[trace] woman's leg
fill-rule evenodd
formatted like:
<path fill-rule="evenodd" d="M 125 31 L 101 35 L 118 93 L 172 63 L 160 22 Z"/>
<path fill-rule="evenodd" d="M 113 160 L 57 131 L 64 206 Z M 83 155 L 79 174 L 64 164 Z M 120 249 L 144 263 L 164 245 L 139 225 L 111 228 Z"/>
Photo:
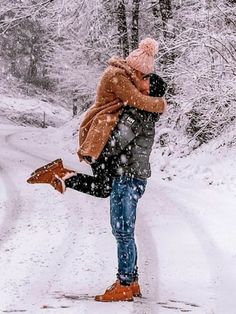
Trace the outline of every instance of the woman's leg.
<path fill-rule="evenodd" d="M 111 191 L 112 179 L 110 176 L 103 177 L 105 176 L 97 176 L 99 175 L 92 176 L 84 174 L 77 173 L 75 176 L 70 177 L 70 178 L 65 180 L 65 182 L 66 188 L 70 188 L 90 195 L 97 197 L 105 198 L 109 196 L 110 196 Z"/>
<path fill-rule="evenodd" d="M 62 159 L 57 159 L 35 170 L 27 180 L 27 182 L 31 184 L 42 183 L 46 183 L 51 185 L 59 192 L 64 194 L 66 187 L 74 189 L 94 196 L 104 198 L 109 196 L 111 192 L 112 177 L 110 173 L 110 168 L 109 163 L 101 162 L 96 162 L 91 165 L 93 172 L 94 176 L 91 176 L 84 174 L 77 173 L 72 170 L 68 169 L 64 167 Z"/>

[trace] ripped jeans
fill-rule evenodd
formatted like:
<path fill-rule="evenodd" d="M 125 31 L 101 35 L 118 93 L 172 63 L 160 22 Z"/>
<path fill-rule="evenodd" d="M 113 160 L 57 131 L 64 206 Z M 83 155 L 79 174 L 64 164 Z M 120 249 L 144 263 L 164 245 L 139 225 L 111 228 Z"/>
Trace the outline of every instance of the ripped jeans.
<path fill-rule="evenodd" d="M 114 178 L 112 185 L 112 190 L 110 200 L 110 212 L 112 232 L 116 239 L 117 243 L 118 267 L 118 271 L 117 278 L 124 284 L 129 284 L 138 278 L 137 267 L 137 249 L 134 236 L 136 216 L 136 211 L 138 199 L 140 199 L 144 193 L 147 181 L 146 179 L 132 178 L 125 176 Z"/>

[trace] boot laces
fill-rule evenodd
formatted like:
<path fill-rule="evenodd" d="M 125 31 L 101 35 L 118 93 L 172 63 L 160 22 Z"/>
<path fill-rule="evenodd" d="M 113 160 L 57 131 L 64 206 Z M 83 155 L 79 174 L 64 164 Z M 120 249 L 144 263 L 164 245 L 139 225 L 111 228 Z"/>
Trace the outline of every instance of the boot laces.
<path fill-rule="evenodd" d="M 108 290 L 106 291 L 112 291 L 115 287 L 117 283 L 116 281 L 115 283 L 114 283 L 106 289 Z"/>

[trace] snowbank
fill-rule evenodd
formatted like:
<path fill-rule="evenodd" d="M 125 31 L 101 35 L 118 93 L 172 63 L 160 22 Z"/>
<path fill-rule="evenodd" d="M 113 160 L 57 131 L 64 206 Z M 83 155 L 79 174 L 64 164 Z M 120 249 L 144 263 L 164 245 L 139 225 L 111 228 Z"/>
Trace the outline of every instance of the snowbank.
<path fill-rule="evenodd" d="M 30 125 L 38 127 L 41 127 L 44 120 L 44 114 L 46 126 L 51 126 L 55 127 L 61 125 L 70 119 L 71 113 L 67 110 L 59 105 L 40 100 L 33 98 L 28 99 L 24 98 L 12 98 L 4 95 L 0 95 L 0 115 L 1 121 L 6 123 L 6 120 L 16 123 L 19 125 Z"/>

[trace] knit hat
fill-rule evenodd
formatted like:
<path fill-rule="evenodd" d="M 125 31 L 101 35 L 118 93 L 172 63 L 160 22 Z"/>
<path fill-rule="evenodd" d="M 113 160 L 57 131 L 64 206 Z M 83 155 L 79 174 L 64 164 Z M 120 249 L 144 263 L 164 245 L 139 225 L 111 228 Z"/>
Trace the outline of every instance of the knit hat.
<path fill-rule="evenodd" d="M 132 51 L 126 59 L 127 64 L 134 69 L 139 71 L 143 73 L 144 74 L 148 74 L 154 71 L 154 57 L 158 50 L 158 45 L 157 41 L 151 38 L 146 38 L 139 43 L 139 48 L 133 51 Z"/>

